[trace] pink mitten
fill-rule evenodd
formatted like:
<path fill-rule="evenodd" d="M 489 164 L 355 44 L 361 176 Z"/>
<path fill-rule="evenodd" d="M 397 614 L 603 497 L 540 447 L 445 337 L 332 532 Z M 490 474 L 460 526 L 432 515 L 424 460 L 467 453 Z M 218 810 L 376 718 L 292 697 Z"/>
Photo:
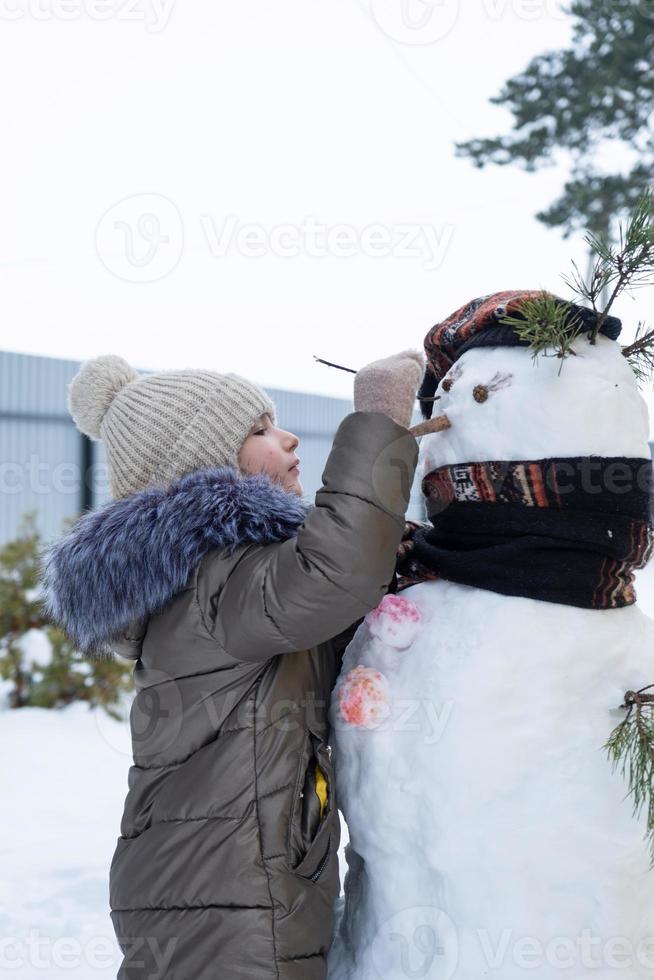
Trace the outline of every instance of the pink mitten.
<path fill-rule="evenodd" d="M 354 405 L 355 411 L 379 412 L 387 415 L 399 424 L 408 428 L 411 422 L 417 393 L 425 371 L 425 355 L 416 350 L 406 350 L 398 354 L 372 362 L 358 371 L 354 380 Z"/>

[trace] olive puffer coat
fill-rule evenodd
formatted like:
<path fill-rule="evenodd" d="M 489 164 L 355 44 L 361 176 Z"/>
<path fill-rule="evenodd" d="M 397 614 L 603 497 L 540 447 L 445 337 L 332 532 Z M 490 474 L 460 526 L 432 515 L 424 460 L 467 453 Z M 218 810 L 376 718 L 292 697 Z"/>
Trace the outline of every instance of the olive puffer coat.
<path fill-rule="evenodd" d="M 327 721 L 330 694 L 340 667 L 340 654 L 356 623 L 380 602 L 392 578 L 417 457 L 417 441 L 408 431 L 380 413 L 354 412 L 340 424 L 313 508 L 262 476 L 241 476 L 231 469 L 197 471 L 164 488 L 147 489 L 84 516 L 47 556 L 43 580 L 50 614 L 89 655 L 117 654 L 134 659 L 136 694 L 130 717 L 133 753 L 122 823 L 110 871 L 110 915 L 124 955 L 119 980 L 323 980 L 332 936 L 332 909 L 339 890 L 337 852 L 340 834 Z M 326 780 L 326 805 L 317 792 L 316 773 Z"/>

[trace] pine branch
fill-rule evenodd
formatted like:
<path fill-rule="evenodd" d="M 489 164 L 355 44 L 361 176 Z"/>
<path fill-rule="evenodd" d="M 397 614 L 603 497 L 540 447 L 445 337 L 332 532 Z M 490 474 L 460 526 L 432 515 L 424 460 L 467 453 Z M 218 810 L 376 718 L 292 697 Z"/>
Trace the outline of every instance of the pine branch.
<path fill-rule="evenodd" d="M 628 360 L 640 384 L 651 384 L 654 380 L 654 329 L 647 331 L 644 324 L 640 323 L 637 330 L 634 342 L 630 345 L 623 347 L 622 353 Z"/>
<path fill-rule="evenodd" d="M 500 323 L 511 327 L 522 341 L 529 343 L 534 360 L 540 355 L 559 357 L 562 362 L 565 357 L 576 354 L 572 348 L 575 341 L 582 333 L 582 324 L 580 318 L 574 313 L 571 304 L 565 303 L 546 293 L 525 301 L 520 310 L 520 316 L 506 316 Z"/>
<path fill-rule="evenodd" d="M 606 239 L 594 234 L 587 234 L 585 240 L 595 257 L 592 270 L 586 281 L 575 265 L 572 277 L 563 278 L 567 285 L 587 304 L 597 313 L 597 321 L 589 337 L 591 345 L 595 343 L 616 301 L 623 292 L 654 283 L 654 194 L 648 190 L 638 201 L 626 226 L 620 223 L 618 233 L 619 243 L 614 247 Z M 601 298 L 605 290 L 610 290 L 608 302 L 600 309 Z"/>
<path fill-rule="evenodd" d="M 634 817 L 638 817 L 642 811 L 646 809 L 646 830 L 645 839 L 649 841 L 651 867 L 654 868 L 654 694 L 646 694 L 654 685 L 650 685 L 638 691 L 626 691 L 623 708 L 627 710 L 626 718 L 613 731 L 604 746 L 611 762 L 613 771 L 619 771 L 627 781 L 628 795 L 632 797 Z"/>

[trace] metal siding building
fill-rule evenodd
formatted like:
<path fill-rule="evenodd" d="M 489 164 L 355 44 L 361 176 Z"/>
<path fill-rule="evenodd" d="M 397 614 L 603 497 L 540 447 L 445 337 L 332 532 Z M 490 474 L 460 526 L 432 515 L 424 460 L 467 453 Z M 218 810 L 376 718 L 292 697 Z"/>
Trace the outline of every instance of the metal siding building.
<path fill-rule="evenodd" d="M 0 352 L 0 544 L 15 536 L 23 515 L 30 511 L 36 512 L 38 527 L 46 537 L 60 534 L 64 519 L 76 516 L 80 508 L 80 476 L 84 441 L 73 425 L 66 407 L 66 386 L 78 367 L 76 362 Z"/>
<path fill-rule="evenodd" d="M 29 511 L 35 512 L 38 527 L 45 541 L 58 537 L 63 531 L 65 521 L 75 519 L 87 506 L 97 506 L 110 498 L 102 443 L 93 443 L 78 432 L 67 411 L 67 388 L 81 362 L 0 351 L 0 545 L 14 538 L 23 517 Z M 267 388 L 276 404 L 279 424 L 300 437 L 301 477 L 306 495 L 312 498 L 321 483 L 321 476 L 334 434 L 342 418 L 353 409 L 349 400 Z M 411 512 L 414 516 L 420 513 L 419 490 L 414 483 L 414 500 Z"/>

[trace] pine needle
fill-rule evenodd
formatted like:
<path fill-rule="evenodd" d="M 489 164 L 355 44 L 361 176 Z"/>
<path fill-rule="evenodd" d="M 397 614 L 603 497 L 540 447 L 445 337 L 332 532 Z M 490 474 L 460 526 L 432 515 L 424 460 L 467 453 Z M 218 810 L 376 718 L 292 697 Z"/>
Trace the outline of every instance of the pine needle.
<path fill-rule="evenodd" d="M 623 708 L 627 709 L 627 716 L 613 731 L 604 747 L 612 764 L 613 771 L 619 771 L 628 784 L 628 796 L 632 797 L 634 817 L 639 817 L 644 808 L 647 814 L 645 839 L 649 842 L 651 868 L 654 868 L 654 695 L 645 694 L 654 684 L 637 692 L 630 691 L 626 693 Z"/>
<path fill-rule="evenodd" d="M 585 238 L 593 257 L 592 266 L 586 278 L 574 262 L 571 275 L 563 278 L 565 283 L 584 305 L 596 314 L 592 330 L 584 329 L 582 319 L 574 313 L 573 304 L 565 304 L 546 293 L 525 302 L 518 316 L 508 316 L 500 322 L 513 328 L 517 335 L 531 347 L 534 357 L 555 355 L 561 359 L 561 368 L 565 358 L 576 353 L 572 346 L 581 334 L 587 333 L 590 344 L 594 345 L 608 318 L 614 304 L 623 292 L 654 284 L 654 193 L 648 191 L 639 200 L 626 224 L 619 224 L 616 244 L 590 233 Z M 654 330 L 647 331 L 641 323 L 634 343 L 622 349 L 641 384 L 654 382 Z"/>
<path fill-rule="evenodd" d="M 520 316 L 507 316 L 500 323 L 511 327 L 521 340 L 530 344 L 534 360 L 541 355 L 559 357 L 562 362 L 565 357 L 576 354 L 571 347 L 582 332 L 582 324 L 579 316 L 575 314 L 571 304 L 564 303 L 544 292 L 541 296 L 527 299 L 521 307 Z"/>
<path fill-rule="evenodd" d="M 647 330 L 645 324 L 641 322 L 638 327 L 634 342 L 630 345 L 623 348 L 622 353 L 628 360 L 641 385 L 652 385 L 654 381 L 654 329 Z"/>
<path fill-rule="evenodd" d="M 584 278 L 577 266 L 573 264 L 573 274 L 563 279 L 574 293 L 597 314 L 597 322 L 590 335 L 590 343 L 594 345 L 614 304 L 623 293 L 654 283 L 654 194 L 648 190 L 638 201 L 626 225 L 619 223 L 616 245 L 590 232 L 584 237 L 594 259 L 588 278 Z M 603 304 L 601 298 L 608 294 L 608 300 Z"/>

